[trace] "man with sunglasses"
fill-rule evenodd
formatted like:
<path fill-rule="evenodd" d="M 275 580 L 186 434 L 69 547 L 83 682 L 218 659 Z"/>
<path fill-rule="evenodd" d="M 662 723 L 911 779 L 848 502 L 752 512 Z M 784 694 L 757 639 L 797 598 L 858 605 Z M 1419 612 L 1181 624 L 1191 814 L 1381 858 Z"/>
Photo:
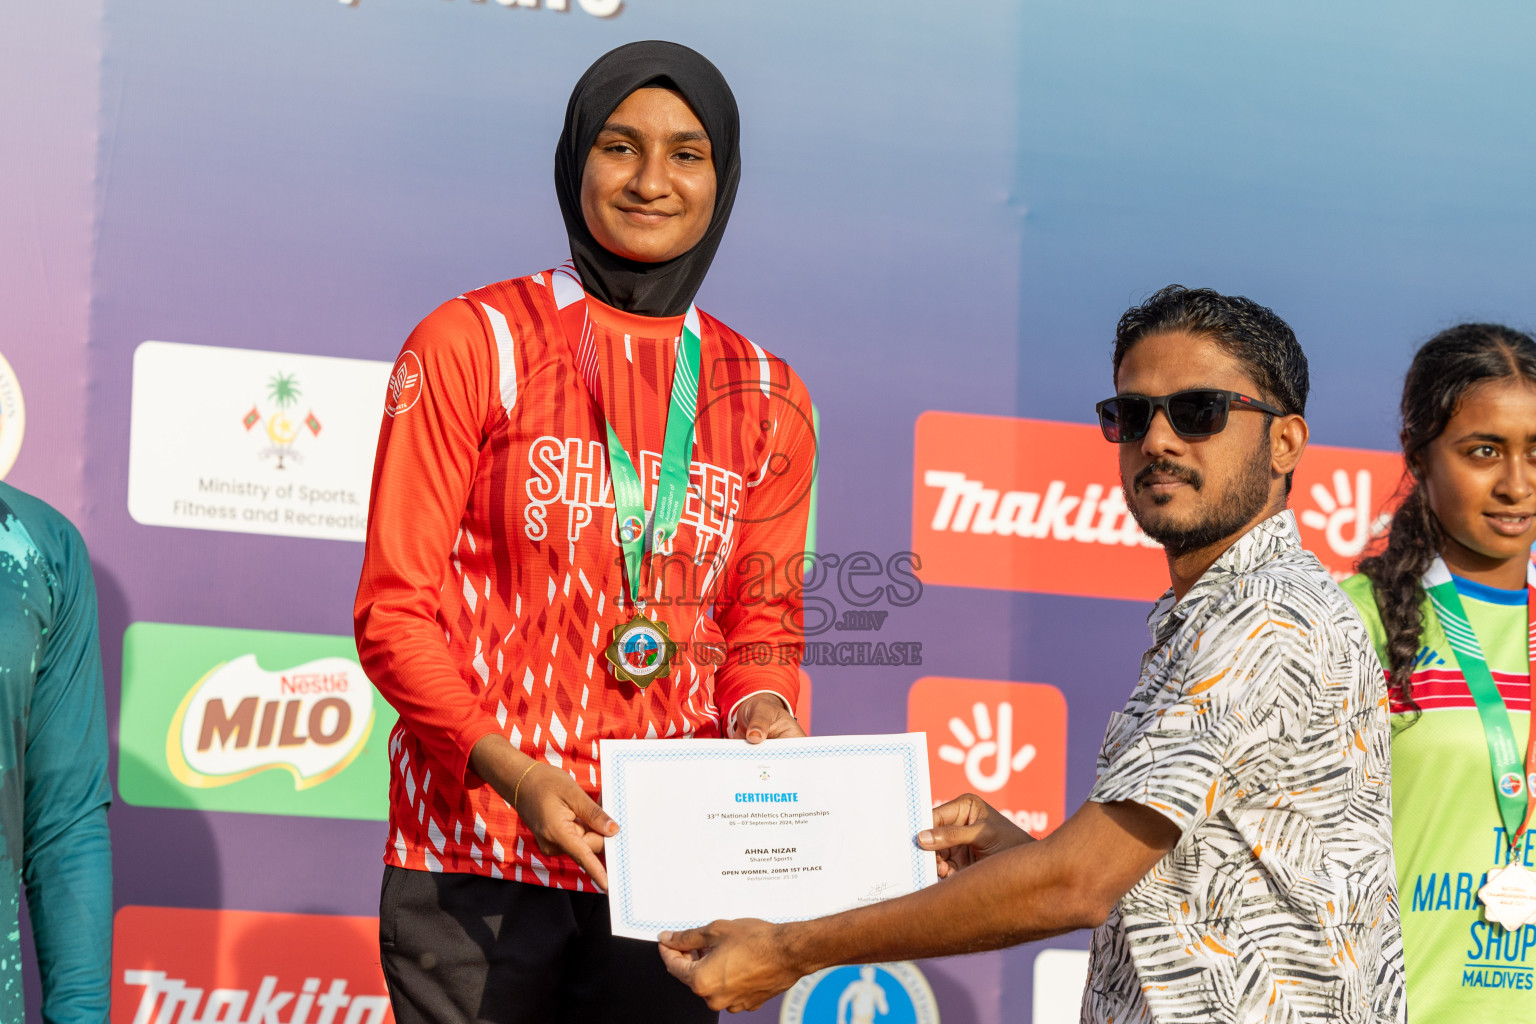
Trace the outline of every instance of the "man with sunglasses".
<path fill-rule="evenodd" d="M 717 1008 L 751 1009 L 807 974 L 829 965 L 970 953 L 1094 927 L 1083 1021 L 1394 1022 L 1404 1019 L 1403 964 L 1391 849 L 1389 735 L 1380 665 L 1354 609 L 1313 554 L 1302 549 L 1286 495 L 1306 443 L 1307 363 L 1293 333 L 1274 312 L 1244 298 L 1170 285 L 1121 317 L 1114 350 L 1115 395 L 1097 406 L 1104 437 L 1117 445 L 1125 499 L 1142 530 L 1166 549 L 1171 585 L 1148 617 L 1153 640 L 1130 700 L 1109 722 L 1089 800 L 1050 836 L 1035 840 L 973 794 L 941 806 L 917 843 L 938 855 L 941 884 L 905 897 L 808 922 L 725 921 L 660 938 L 669 969 Z"/>

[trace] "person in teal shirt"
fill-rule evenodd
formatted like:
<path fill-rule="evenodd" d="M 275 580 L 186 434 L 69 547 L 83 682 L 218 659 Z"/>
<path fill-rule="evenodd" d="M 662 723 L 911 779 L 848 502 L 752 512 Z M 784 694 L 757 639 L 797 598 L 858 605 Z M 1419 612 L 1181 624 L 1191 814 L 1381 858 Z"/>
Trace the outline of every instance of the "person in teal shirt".
<path fill-rule="evenodd" d="M 42 1018 L 50 1024 L 106 1021 L 109 1009 L 111 938 L 111 863 L 107 813 L 111 800 L 96 595 L 87 548 L 77 530 L 57 510 L 9 485 L 0 483 L 0 1022 L 23 1020 L 22 957 L 18 923 L 20 889 L 24 881 L 43 990 Z"/>

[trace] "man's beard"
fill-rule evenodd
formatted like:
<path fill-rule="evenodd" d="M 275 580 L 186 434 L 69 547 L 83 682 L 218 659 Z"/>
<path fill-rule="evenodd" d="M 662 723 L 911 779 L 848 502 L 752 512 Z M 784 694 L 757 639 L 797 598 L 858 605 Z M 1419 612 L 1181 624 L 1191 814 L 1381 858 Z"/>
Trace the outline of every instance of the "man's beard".
<path fill-rule="evenodd" d="M 1204 477 L 1196 470 L 1164 460 L 1153 462 L 1142 469 L 1128 487 L 1122 478 L 1122 485 L 1131 498 L 1127 503 L 1136 522 L 1146 535 L 1163 546 L 1169 554 L 1175 557 L 1209 546 L 1232 536 L 1252 522 L 1270 501 L 1271 440 L 1266 430 L 1261 436 L 1262 444 L 1255 449 L 1232 488 L 1213 505 L 1204 509 L 1204 519 L 1190 524 L 1181 525 L 1169 522 L 1149 522 L 1136 497 L 1138 489 L 1152 473 L 1161 473 L 1178 478 L 1198 492 L 1204 489 Z"/>

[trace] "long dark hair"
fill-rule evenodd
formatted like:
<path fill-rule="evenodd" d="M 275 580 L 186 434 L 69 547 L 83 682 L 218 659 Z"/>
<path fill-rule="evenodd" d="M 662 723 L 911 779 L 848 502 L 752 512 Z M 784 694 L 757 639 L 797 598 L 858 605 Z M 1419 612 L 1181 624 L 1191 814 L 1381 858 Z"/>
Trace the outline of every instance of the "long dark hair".
<path fill-rule="evenodd" d="M 1443 537 L 1441 527 L 1429 505 L 1423 482 L 1425 449 L 1442 433 L 1469 389 L 1485 382 L 1518 378 L 1536 384 L 1536 341 L 1526 334 L 1498 324 L 1471 323 L 1454 326 L 1434 336 L 1417 351 L 1405 380 L 1401 404 L 1402 427 L 1400 437 L 1407 470 L 1404 484 L 1408 492 L 1392 519 L 1385 548 L 1359 562 L 1358 569 L 1371 580 L 1386 635 L 1390 692 L 1401 703 L 1417 710 L 1410 688 L 1410 676 L 1421 645 L 1423 589 L 1421 579 L 1438 553 Z"/>

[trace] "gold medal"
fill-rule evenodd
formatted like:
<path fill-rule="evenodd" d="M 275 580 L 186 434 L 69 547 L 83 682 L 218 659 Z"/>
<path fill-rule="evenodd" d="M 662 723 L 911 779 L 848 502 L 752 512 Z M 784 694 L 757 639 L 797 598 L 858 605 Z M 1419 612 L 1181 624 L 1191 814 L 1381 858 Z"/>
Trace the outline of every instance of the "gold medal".
<path fill-rule="evenodd" d="M 636 614 L 630 622 L 614 627 L 612 640 L 606 649 L 605 655 L 618 679 L 634 683 L 641 691 L 657 678 L 665 678 L 670 674 L 671 662 L 676 646 L 670 639 L 666 623 L 646 618 L 643 614 Z"/>

